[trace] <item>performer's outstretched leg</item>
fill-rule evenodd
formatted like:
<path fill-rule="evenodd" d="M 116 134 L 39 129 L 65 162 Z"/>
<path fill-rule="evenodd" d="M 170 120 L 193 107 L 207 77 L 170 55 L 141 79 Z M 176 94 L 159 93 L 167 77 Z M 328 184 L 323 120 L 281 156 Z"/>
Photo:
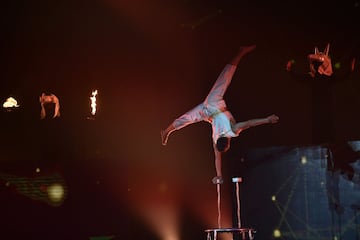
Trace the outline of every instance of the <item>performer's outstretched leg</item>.
<path fill-rule="evenodd" d="M 237 67 L 240 61 L 246 54 L 250 52 L 256 48 L 256 45 L 252 45 L 250 46 L 240 47 L 240 48 L 236 56 L 228 63 L 220 74 L 217 79 L 205 100 L 205 103 L 216 102 L 221 101 L 231 81 Z"/>
<path fill-rule="evenodd" d="M 166 146 L 169 137 L 171 133 L 184 127 L 194 123 L 199 122 L 204 120 L 204 114 L 202 114 L 203 108 L 203 104 L 200 104 L 195 107 L 176 119 L 164 130 L 161 131 L 161 133 L 162 145 Z"/>

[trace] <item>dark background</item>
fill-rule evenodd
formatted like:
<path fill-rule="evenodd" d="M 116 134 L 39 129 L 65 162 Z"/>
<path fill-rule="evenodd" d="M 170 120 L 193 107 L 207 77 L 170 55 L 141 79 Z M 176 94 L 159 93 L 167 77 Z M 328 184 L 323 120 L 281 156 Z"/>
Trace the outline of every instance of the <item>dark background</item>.
<path fill-rule="evenodd" d="M 310 89 L 291 78 L 285 68 L 287 60 L 295 60 L 294 70 L 308 72 L 307 56 L 317 46 L 322 50 L 328 42 L 333 63 L 341 63 L 336 72 L 346 72 L 353 57 L 357 59 L 355 72 L 345 81 L 339 83 L 333 89 L 334 133 L 338 141 L 359 139 L 359 65 L 360 37 L 358 32 L 359 12 L 359 0 L 335 1 L 202 1 L 198 0 L 154 1 L 124 1 L 102 0 L 49 2 L 40 0 L 2 2 L 1 13 L 0 95 L 3 102 L 10 95 L 18 100 L 20 108 L 12 112 L 1 111 L 1 173 L 27 177 L 31 181 L 42 175 L 60 173 L 67 184 L 68 194 L 62 206 L 54 208 L 36 200 L 30 200 L 18 192 L 7 188 L 4 182 L 1 188 L 2 212 L 7 213 L 2 218 L 4 234 L 34 235 L 38 237 L 55 233 L 84 239 L 97 235 L 128 235 L 130 239 L 158 234 L 145 212 L 153 206 L 176 206 L 179 232 L 184 240 L 197 236 L 204 237 L 203 228 L 216 226 L 216 193 L 210 181 L 214 174 L 211 127 L 204 122 L 190 126 L 171 136 L 166 147 L 160 144 L 160 129 L 164 128 L 175 118 L 202 101 L 224 66 L 241 45 L 257 44 L 257 49 L 242 60 L 225 97 L 229 108 L 238 121 L 265 116 L 275 113 L 281 118 L 277 125 L 260 127 L 243 132 L 240 137 L 233 140 L 231 150 L 224 158 L 230 161 L 224 165 L 225 172 L 235 174 L 241 166 L 236 164 L 244 149 L 274 146 L 306 146 L 311 144 L 311 100 Z M 60 99 L 61 118 L 40 120 L 40 107 L 38 99 L 42 92 L 53 93 Z M 95 120 L 89 120 L 89 98 L 93 89 L 98 89 L 98 110 Z M 160 210 L 150 216 L 160 220 Z M 231 172 L 225 169 L 235 165 Z M 35 174 L 37 166 L 42 170 Z"/>

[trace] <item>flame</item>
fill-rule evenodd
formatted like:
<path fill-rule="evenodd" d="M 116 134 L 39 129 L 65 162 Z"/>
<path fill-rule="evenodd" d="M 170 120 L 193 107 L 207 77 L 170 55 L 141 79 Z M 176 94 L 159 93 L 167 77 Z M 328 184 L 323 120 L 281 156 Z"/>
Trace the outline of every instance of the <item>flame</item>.
<path fill-rule="evenodd" d="M 15 98 L 10 97 L 3 103 L 3 107 L 6 108 L 20 107 L 19 106 L 17 103 L 17 100 L 13 99 Z"/>
<path fill-rule="evenodd" d="M 98 91 L 96 90 L 92 92 L 92 96 L 90 97 L 91 103 L 91 114 L 94 115 L 96 114 L 96 96 L 98 93 Z"/>

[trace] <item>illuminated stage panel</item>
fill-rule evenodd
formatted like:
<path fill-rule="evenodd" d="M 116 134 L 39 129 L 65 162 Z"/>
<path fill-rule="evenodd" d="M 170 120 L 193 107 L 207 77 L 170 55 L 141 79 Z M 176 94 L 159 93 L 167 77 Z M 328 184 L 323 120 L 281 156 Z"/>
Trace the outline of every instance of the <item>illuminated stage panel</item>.
<path fill-rule="evenodd" d="M 67 192 L 67 187 L 65 181 L 61 175 L 56 173 L 52 174 L 39 176 L 35 177 L 28 177 L 13 175 L 8 174 L 0 172 L 0 180 L 5 181 L 5 185 L 9 190 L 14 191 L 22 195 L 34 200 L 47 203 L 52 206 L 56 207 L 62 205 L 62 204 L 66 198 Z"/>
<path fill-rule="evenodd" d="M 242 174 L 246 180 L 243 185 L 242 194 L 243 212 L 243 220 L 247 226 L 251 226 L 257 230 L 256 239 L 312 239 L 316 240 L 327 239 L 360 239 L 360 163 L 358 153 L 358 141 L 333 145 L 329 148 L 316 146 L 306 147 L 285 147 L 248 150 L 243 156 L 245 160 L 237 169 L 243 169 Z"/>

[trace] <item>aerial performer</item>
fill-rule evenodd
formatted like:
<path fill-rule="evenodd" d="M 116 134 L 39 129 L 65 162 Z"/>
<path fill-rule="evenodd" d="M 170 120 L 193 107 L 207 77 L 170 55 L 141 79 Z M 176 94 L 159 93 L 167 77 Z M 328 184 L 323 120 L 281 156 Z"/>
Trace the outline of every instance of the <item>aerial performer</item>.
<path fill-rule="evenodd" d="M 46 117 L 46 113 L 45 106 L 50 104 L 54 105 L 54 113 L 53 118 L 58 117 L 60 117 L 60 105 L 58 97 L 53 94 L 47 95 L 45 93 L 41 93 L 43 94 L 39 97 L 39 101 L 41 106 L 40 118 L 43 119 Z"/>
<path fill-rule="evenodd" d="M 333 109 L 333 88 L 335 84 L 348 78 L 350 73 L 354 71 L 355 62 L 355 58 L 353 58 L 350 64 L 350 68 L 341 75 L 338 73 L 334 73 L 331 58 L 329 53 L 330 49 L 330 44 L 328 43 L 323 51 L 319 51 L 318 47 L 315 47 L 314 52 L 307 55 L 307 59 L 309 64 L 309 71 L 305 73 L 294 72 L 293 67 L 294 61 L 287 61 L 286 70 L 290 73 L 292 77 L 300 82 L 306 83 L 310 86 L 312 94 L 311 110 L 312 116 L 312 144 L 326 144 L 335 141 L 334 130 L 334 124 L 333 120 L 334 116 Z"/>

